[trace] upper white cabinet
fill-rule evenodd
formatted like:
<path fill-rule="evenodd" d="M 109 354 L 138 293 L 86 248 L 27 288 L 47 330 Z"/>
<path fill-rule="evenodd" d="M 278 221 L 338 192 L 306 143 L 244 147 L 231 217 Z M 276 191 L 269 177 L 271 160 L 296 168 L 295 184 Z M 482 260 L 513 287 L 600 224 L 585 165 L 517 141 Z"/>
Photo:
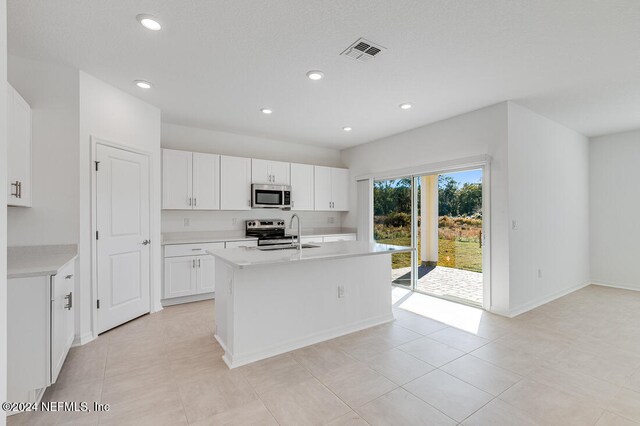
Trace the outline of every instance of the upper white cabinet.
<path fill-rule="evenodd" d="M 290 185 L 290 163 L 285 162 L 256 159 L 252 159 L 252 183 L 261 184 Z"/>
<path fill-rule="evenodd" d="M 251 184 L 291 185 L 292 211 L 348 211 L 349 171 L 345 169 L 249 158 L 167 149 L 162 149 L 162 208 L 180 210 L 251 210 Z"/>
<path fill-rule="evenodd" d="M 192 184 L 193 180 L 192 175 L 193 159 L 192 152 L 162 149 L 162 174 L 163 178 L 162 187 L 163 194 L 162 199 L 162 205 L 163 209 L 192 209 Z"/>
<path fill-rule="evenodd" d="M 194 153 L 186 151 L 163 149 L 163 166 L 162 170 L 163 180 L 163 196 L 162 203 L 163 209 L 180 209 L 215 210 L 220 208 L 220 156 L 215 154 Z"/>
<path fill-rule="evenodd" d="M 344 169 L 320 166 L 314 166 L 314 188 L 315 210 L 324 211 L 348 211 L 349 173 L 348 169 Z"/>
<path fill-rule="evenodd" d="M 11 85 L 7 85 L 7 135 L 8 139 L 7 148 L 7 170 L 8 190 L 7 205 L 14 206 L 31 207 L 31 146 L 32 126 L 31 107 Z"/>
<path fill-rule="evenodd" d="M 223 210 L 250 210 L 251 208 L 251 158 L 224 156 L 220 156 L 220 208 Z"/>
<path fill-rule="evenodd" d="M 201 210 L 216 210 L 220 208 L 220 156 L 215 154 L 193 153 L 193 208 Z"/>
<path fill-rule="evenodd" d="M 310 210 L 314 210 L 314 165 L 291 163 L 290 168 L 290 173 L 292 192 L 292 210 L 301 211 Z"/>

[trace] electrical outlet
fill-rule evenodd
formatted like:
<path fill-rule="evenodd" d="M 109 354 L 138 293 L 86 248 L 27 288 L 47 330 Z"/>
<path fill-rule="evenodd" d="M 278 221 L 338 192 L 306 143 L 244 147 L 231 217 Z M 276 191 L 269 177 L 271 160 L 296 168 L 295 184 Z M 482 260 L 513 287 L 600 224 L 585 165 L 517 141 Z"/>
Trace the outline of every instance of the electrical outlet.
<path fill-rule="evenodd" d="M 238 219 L 234 217 L 233 219 L 232 217 L 232 225 L 235 225 L 233 226 L 237 225 L 237 223 Z"/>
<path fill-rule="evenodd" d="M 543 273 L 542 269 L 538 269 L 537 272 L 538 278 L 541 279 L 543 275 Z"/>
<path fill-rule="evenodd" d="M 338 285 L 337 290 L 337 295 L 338 299 L 344 298 L 345 293 L 344 286 L 345 285 Z"/>
<path fill-rule="evenodd" d="M 517 230 L 518 228 L 518 224 L 516 220 L 512 220 L 512 230 Z"/>
<path fill-rule="evenodd" d="M 331 216 L 328 216 L 327 219 L 327 223 L 329 224 L 333 224 L 335 221 L 335 217 Z"/>
<path fill-rule="evenodd" d="M 184 218 L 184 227 L 189 227 L 190 225 L 190 219 L 188 218 Z"/>

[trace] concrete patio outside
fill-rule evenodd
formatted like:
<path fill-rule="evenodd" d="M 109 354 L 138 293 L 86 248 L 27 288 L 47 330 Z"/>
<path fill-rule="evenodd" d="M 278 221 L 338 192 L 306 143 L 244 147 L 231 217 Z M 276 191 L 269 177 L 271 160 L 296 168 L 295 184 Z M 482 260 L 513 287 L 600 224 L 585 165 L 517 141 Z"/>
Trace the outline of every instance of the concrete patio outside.
<path fill-rule="evenodd" d="M 482 273 L 440 266 L 420 266 L 418 269 L 418 278 L 416 290 L 427 294 L 445 298 L 456 301 L 482 306 L 483 298 Z M 410 281 L 411 267 L 392 269 L 392 283 L 405 286 L 410 285 Z"/>

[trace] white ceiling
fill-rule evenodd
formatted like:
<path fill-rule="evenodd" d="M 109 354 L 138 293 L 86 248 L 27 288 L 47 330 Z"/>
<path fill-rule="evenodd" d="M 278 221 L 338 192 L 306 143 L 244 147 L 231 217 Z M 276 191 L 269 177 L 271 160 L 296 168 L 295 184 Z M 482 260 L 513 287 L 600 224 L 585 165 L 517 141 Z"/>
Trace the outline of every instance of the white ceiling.
<path fill-rule="evenodd" d="M 336 148 L 356 145 L 509 99 L 515 101 L 588 136 L 640 128 L 640 0 L 190 0 L 9 0 L 9 53 L 76 66 L 163 109 L 163 121 Z M 389 48 L 372 62 L 362 63 L 338 55 L 360 36 Z M 147 31 L 134 19 L 139 12 L 159 16 L 164 28 L 159 32 Z M 325 72 L 325 79 L 316 83 L 306 79 L 305 72 L 316 68 Z M 132 85 L 135 79 L 147 79 L 156 85 L 148 92 Z M 401 102 L 411 102 L 415 107 L 406 112 L 397 108 Z M 276 111 L 269 117 L 258 112 L 262 106 Z M 350 125 L 354 130 L 348 134 L 340 129 Z"/>

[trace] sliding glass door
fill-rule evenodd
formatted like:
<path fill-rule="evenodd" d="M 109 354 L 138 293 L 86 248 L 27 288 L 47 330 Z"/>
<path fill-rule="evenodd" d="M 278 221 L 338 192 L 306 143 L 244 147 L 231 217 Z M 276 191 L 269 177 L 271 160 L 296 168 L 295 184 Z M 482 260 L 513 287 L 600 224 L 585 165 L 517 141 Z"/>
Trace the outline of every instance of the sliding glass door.
<path fill-rule="evenodd" d="M 378 180 L 374 181 L 373 210 L 373 233 L 374 240 L 379 243 L 407 246 L 413 246 L 413 227 L 412 220 L 413 188 L 411 176 L 396 179 Z M 413 253 L 400 253 L 392 255 L 392 275 L 391 280 L 393 284 L 413 288 L 413 267 L 415 263 Z"/>
<path fill-rule="evenodd" d="M 381 243 L 410 246 L 416 249 L 414 253 L 392 254 L 392 284 L 397 285 L 434 296 L 481 307 L 484 301 L 483 280 L 483 211 L 484 205 L 483 168 L 474 169 L 412 176 L 374 181 L 373 232 L 375 241 Z"/>

